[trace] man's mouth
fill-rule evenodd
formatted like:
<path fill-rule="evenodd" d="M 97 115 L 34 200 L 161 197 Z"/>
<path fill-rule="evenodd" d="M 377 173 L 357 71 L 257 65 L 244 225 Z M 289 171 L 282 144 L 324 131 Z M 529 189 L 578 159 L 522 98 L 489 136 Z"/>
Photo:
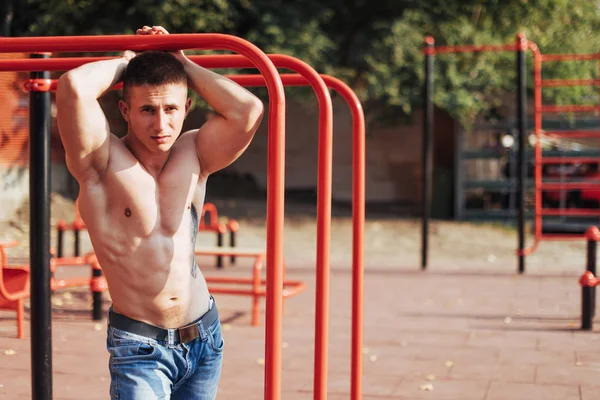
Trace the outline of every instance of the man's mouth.
<path fill-rule="evenodd" d="M 170 137 L 170 135 L 159 135 L 157 136 L 152 136 L 151 139 L 159 143 L 165 143 Z"/>

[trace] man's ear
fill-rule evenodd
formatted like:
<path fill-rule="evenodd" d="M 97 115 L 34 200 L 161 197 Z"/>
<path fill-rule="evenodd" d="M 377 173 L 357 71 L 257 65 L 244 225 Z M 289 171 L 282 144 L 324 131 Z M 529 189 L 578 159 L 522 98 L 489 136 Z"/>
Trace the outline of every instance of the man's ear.
<path fill-rule="evenodd" d="M 119 108 L 124 119 L 128 124 L 129 122 L 129 109 L 127 103 L 123 100 L 119 100 Z"/>
<path fill-rule="evenodd" d="M 186 101 L 185 110 L 185 117 L 187 117 L 190 110 L 191 109 L 192 99 L 188 97 Z"/>

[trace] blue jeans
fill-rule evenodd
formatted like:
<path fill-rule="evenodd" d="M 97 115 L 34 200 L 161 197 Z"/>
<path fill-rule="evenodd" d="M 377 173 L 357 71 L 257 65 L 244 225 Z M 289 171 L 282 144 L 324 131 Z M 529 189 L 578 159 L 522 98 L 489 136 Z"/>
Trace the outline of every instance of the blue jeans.
<path fill-rule="evenodd" d="M 133 400 L 172 399 L 215 400 L 221 371 L 224 344 L 219 318 L 205 330 L 200 328 L 200 337 L 186 343 L 171 344 L 167 341 L 157 340 L 121 330 L 108 325 L 107 348 L 110 354 L 109 364 L 111 379 L 110 391 L 111 399 Z"/>

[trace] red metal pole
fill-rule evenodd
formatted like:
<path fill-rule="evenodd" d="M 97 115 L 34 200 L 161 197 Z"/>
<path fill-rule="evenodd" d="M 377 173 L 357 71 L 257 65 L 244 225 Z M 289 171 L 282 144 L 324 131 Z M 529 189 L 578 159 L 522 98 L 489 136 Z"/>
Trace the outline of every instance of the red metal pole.
<path fill-rule="evenodd" d="M 352 218 L 353 222 L 352 297 L 352 341 L 351 388 L 351 400 L 360 400 L 362 396 L 363 336 L 364 312 L 363 308 L 364 300 L 364 234 L 365 212 L 365 182 L 366 160 L 365 120 L 361 102 L 354 92 L 347 84 L 336 78 L 328 76 L 323 76 L 326 84 L 342 95 L 350 107 L 353 124 L 353 180 L 352 191 L 353 195 Z"/>
<path fill-rule="evenodd" d="M 541 202 L 542 166 L 541 162 L 542 156 L 541 140 L 542 132 L 542 74 L 541 69 L 542 67 L 541 54 L 538 47 L 535 43 L 528 41 L 528 49 L 532 51 L 534 58 L 534 80 L 533 84 L 534 90 L 534 131 L 536 140 L 534 148 L 534 186 L 535 208 L 534 212 L 535 226 L 535 242 L 531 250 L 535 249 L 542 237 L 542 206 Z"/>
<path fill-rule="evenodd" d="M 270 99 L 269 121 L 267 196 L 267 272 L 268 291 L 266 300 L 267 306 L 265 372 L 265 400 L 277 400 L 281 398 L 281 369 L 283 262 L 284 181 L 285 131 L 285 100 L 282 82 L 274 65 L 262 51 L 252 44 L 240 38 L 219 34 L 172 34 L 147 36 L 129 35 L 107 35 L 72 37 L 46 37 L 0 38 L 0 47 L 3 52 L 62 52 L 121 51 L 127 49 L 135 51 L 152 50 L 210 49 L 229 50 L 246 56 L 250 61 L 265 77 Z"/>

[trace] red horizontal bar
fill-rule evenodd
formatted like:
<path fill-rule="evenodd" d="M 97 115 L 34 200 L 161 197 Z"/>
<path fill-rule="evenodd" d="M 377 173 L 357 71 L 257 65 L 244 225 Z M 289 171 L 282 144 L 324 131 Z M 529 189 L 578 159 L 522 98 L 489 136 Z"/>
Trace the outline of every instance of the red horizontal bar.
<path fill-rule="evenodd" d="M 600 190 L 600 181 L 588 182 L 580 182 L 550 183 L 542 183 L 539 189 L 544 191 L 549 190 L 558 190 L 581 189 L 595 189 Z"/>
<path fill-rule="evenodd" d="M 541 87 L 556 87 L 577 86 L 595 86 L 600 85 L 600 79 L 546 79 L 541 81 Z"/>
<path fill-rule="evenodd" d="M 15 58 L 17 59 L 4 59 L 0 60 L 0 71 L 64 71 L 72 69 L 87 63 L 110 59 L 115 57 L 67 57 L 63 58 L 31 59 Z M 234 66 L 237 68 L 257 68 L 247 57 L 239 55 L 197 55 L 195 56 L 188 56 L 189 59 L 206 68 L 230 68 Z"/>
<path fill-rule="evenodd" d="M 600 106 L 596 105 L 565 105 L 561 106 L 557 105 L 546 105 L 541 107 L 542 112 L 552 113 L 571 112 L 587 112 L 600 111 Z"/>
<path fill-rule="evenodd" d="M 555 164 L 578 163 L 600 163 L 600 157 L 582 157 L 571 156 L 567 157 L 543 157 L 538 160 L 539 163 L 544 164 Z"/>
<path fill-rule="evenodd" d="M 579 61 L 600 60 L 600 54 L 547 54 L 539 56 L 542 62 L 565 61 Z"/>
<path fill-rule="evenodd" d="M 548 216 L 600 216 L 600 209 L 576 209 L 570 208 L 568 209 L 542 209 L 539 215 Z"/>
<path fill-rule="evenodd" d="M 569 138 L 585 138 L 600 137 L 600 131 L 591 131 L 593 130 L 588 131 L 584 130 L 574 131 L 543 131 L 543 130 L 539 133 L 545 136 L 551 136 Z"/>
<path fill-rule="evenodd" d="M 5 53 L 76 52 L 102 52 L 130 50 L 135 51 L 160 50 L 210 49 L 230 49 L 239 45 L 248 48 L 247 44 L 240 45 L 245 40 L 231 35 L 210 33 L 201 34 L 139 35 L 95 35 L 74 37 L 70 36 L 22 37 L 0 38 L 0 50 Z"/>
<path fill-rule="evenodd" d="M 513 51 L 517 50 L 516 44 L 506 44 L 504 45 L 468 45 L 446 46 L 441 46 L 433 47 L 431 51 L 435 54 L 461 53 L 474 52 L 490 52 Z"/>
<path fill-rule="evenodd" d="M 57 289 L 69 288 L 76 287 L 89 287 L 91 284 L 91 277 L 79 277 L 77 278 L 53 279 L 51 282 L 52 289 L 56 290 Z"/>

